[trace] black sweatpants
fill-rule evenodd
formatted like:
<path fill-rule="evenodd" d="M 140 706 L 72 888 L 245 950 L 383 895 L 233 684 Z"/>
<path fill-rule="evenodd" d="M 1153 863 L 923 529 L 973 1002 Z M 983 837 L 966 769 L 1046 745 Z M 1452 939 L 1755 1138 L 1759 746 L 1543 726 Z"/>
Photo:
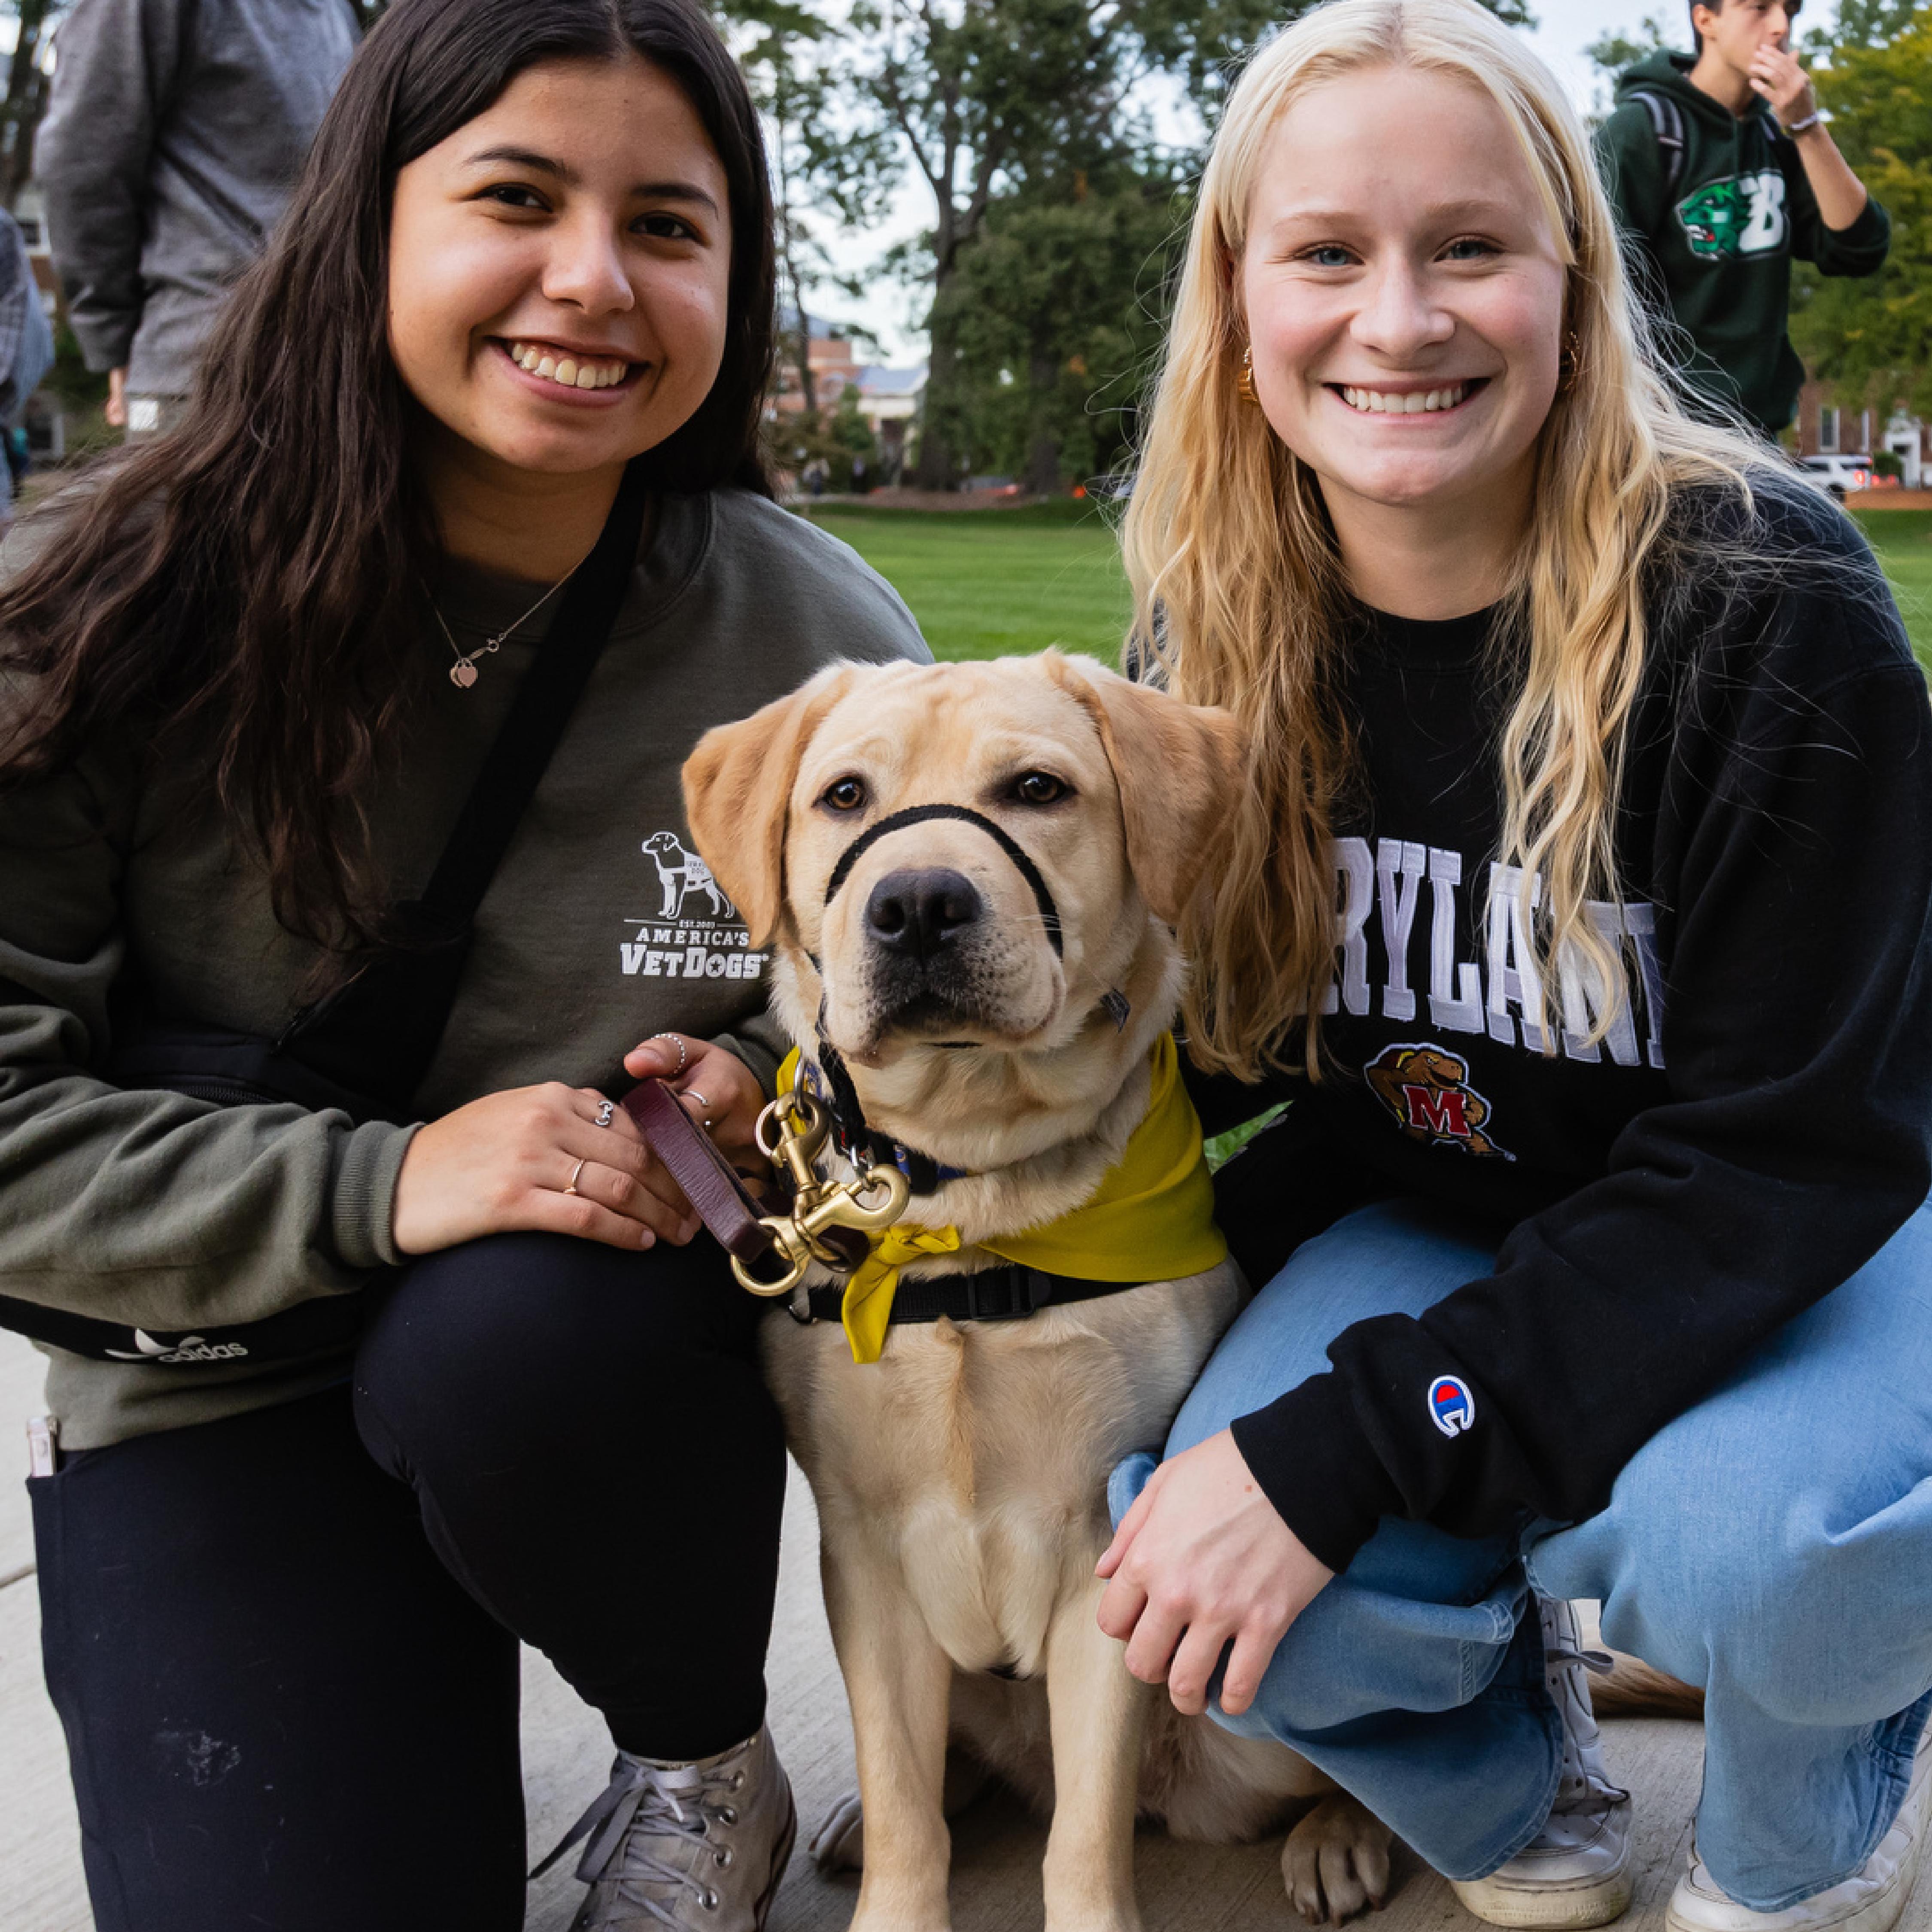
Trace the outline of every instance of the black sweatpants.
<path fill-rule="evenodd" d="M 518 1736 L 517 1639 L 542 1648 L 632 1750 L 660 1758 L 710 1755 L 760 1724 L 784 1476 L 782 1431 L 753 1352 L 760 1304 L 736 1288 L 711 1243 L 634 1256 L 562 1238 L 516 1234 L 469 1244 L 417 1263 L 375 1310 L 350 1384 L 270 1409 L 71 1455 L 32 1490 L 47 1683 L 66 1731 L 98 1932 L 511 1932 L 522 1924 L 525 1850 Z M 604 1776 L 602 1762 L 583 1768 L 586 1802 Z"/>

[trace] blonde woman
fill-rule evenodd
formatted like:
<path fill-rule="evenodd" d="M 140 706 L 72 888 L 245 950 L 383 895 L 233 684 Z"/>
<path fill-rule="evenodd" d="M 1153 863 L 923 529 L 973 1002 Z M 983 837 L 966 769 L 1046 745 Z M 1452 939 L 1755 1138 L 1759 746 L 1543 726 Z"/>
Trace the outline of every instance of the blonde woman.
<path fill-rule="evenodd" d="M 1378 1813 L 1496 1924 L 1585 1926 L 1615 1918 L 1630 1899 L 1630 1803 L 1604 1769 L 1568 1598 L 1601 1598 L 1606 1637 L 1706 1690 L 1708 1752 L 1694 1854 L 1669 1906 L 1676 1932 L 1890 1925 L 1914 1874 L 1928 1808 L 1923 1728 L 1932 1673 L 1932 1006 L 1923 962 L 1932 873 L 1932 716 L 1894 608 L 1852 526 L 1742 438 L 1688 422 L 1646 359 L 1585 135 L 1548 73 L 1469 0 L 1339 0 L 1284 32 L 1256 58 L 1232 98 L 1206 176 L 1126 538 L 1144 647 L 1182 696 L 1237 710 L 1258 740 L 1248 809 L 1229 829 L 1232 882 L 1190 918 L 1191 1052 L 1239 1101 L 1222 1119 L 1293 1103 L 1222 1176 L 1258 1295 L 1211 1361 L 1166 1447 L 1120 1469 L 1101 1622 L 1180 1708 L 1290 1742 Z"/>

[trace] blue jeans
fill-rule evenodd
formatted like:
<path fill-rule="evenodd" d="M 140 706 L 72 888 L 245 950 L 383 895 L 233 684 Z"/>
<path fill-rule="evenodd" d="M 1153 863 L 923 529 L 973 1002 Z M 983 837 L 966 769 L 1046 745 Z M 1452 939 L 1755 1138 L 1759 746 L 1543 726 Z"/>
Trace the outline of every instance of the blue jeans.
<path fill-rule="evenodd" d="M 1249 1712 L 1216 1722 L 1289 1744 L 1357 1796 L 1445 1876 L 1484 1876 L 1531 1842 L 1546 1818 L 1560 1774 L 1561 1730 L 1544 1683 L 1537 1619 L 1522 1616 L 1531 1593 L 1602 1600 L 1604 1640 L 1706 1690 L 1706 1742 L 1697 1845 L 1714 1878 L 1735 1900 L 1775 1910 L 1836 1883 L 1863 1864 L 1900 1808 L 1932 1688 L 1932 1205 L 1928 1205 L 1861 1271 L 1774 1336 L 1710 1396 L 1658 1432 L 1624 1469 L 1604 1511 L 1583 1522 L 1474 1540 L 1390 1517 L 1288 1630 Z M 1416 1313 L 1492 1266 L 1493 1246 L 1446 1211 L 1411 1202 L 1364 1208 L 1301 1247 L 1224 1337 L 1174 1424 L 1166 1453 L 1178 1454 L 1324 1367 L 1327 1343 L 1352 1322 L 1384 1312 Z M 1115 1469 L 1108 1498 L 1117 1522 L 1156 1466 L 1142 1454 Z"/>

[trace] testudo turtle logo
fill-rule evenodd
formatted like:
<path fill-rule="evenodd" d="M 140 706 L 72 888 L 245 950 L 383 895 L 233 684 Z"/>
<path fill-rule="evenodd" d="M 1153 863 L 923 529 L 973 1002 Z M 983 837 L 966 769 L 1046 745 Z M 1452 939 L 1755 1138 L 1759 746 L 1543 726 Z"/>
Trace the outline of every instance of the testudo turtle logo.
<path fill-rule="evenodd" d="M 1516 1157 L 1497 1145 L 1481 1130 L 1491 1114 L 1489 1101 L 1468 1084 L 1468 1064 L 1461 1057 L 1432 1044 L 1398 1044 L 1386 1048 L 1364 1070 L 1368 1085 L 1409 1138 L 1455 1148 L 1472 1155 L 1512 1160 Z"/>

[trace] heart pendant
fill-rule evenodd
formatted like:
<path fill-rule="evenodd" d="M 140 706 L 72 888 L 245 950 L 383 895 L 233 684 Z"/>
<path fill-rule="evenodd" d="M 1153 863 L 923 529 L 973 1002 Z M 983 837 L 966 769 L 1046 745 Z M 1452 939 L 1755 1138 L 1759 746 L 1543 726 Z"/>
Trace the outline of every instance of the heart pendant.
<path fill-rule="evenodd" d="M 452 682 L 459 688 L 466 689 L 473 686 L 477 680 L 478 674 L 475 664 L 466 658 L 458 661 L 451 667 L 448 674 Z"/>

